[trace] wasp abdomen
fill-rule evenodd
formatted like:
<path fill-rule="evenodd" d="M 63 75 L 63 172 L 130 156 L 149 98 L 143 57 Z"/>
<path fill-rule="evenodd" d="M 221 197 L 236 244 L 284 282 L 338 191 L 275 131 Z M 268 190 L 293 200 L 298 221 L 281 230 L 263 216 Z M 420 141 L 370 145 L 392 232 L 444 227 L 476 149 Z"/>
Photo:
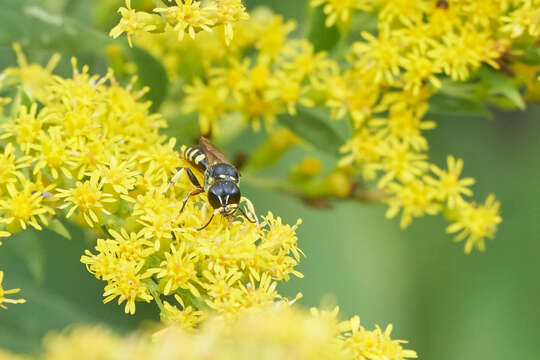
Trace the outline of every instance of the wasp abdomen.
<path fill-rule="evenodd" d="M 204 153 L 200 149 L 193 147 L 182 146 L 181 153 L 182 157 L 188 161 L 200 170 L 204 172 L 208 166 L 206 157 Z"/>

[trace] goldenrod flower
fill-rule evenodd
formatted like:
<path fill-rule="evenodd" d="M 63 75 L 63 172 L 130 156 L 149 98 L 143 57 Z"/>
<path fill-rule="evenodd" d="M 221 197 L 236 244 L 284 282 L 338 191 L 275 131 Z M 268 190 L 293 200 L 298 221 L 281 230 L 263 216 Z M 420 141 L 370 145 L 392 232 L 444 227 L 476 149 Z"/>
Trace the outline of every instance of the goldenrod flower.
<path fill-rule="evenodd" d="M 425 151 L 427 148 L 427 140 L 421 135 L 421 131 L 433 129 L 436 124 L 432 121 L 421 121 L 426 109 L 403 109 L 403 106 L 397 106 L 391 106 L 388 118 L 375 118 L 370 121 L 370 125 L 376 128 L 380 127 L 380 130 L 384 137 L 391 139 L 395 139 L 407 143 L 413 151 Z"/>
<path fill-rule="evenodd" d="M 29 154 L 36 145 L 38 138 L 42 133 L 42 129 L 48 122 L 48 116 L 40 112 L 40 114 L 37 113 L 38 107 L 38 103 L 34 103 L 28 108 L 22 105 L 18 110 L 17 117 L 8 119 L 8 122 L 4 123 L 0 126 L 3 132 L 0 136 L 3 139 L 14 137 L 18 145 L 25 154 Z"/>
<path fill-rule="evenodd" d="M 442 42 L 436 44 L 432 50 L 428 51 L 427 55 L 431 58 L 436 59 L 438 68 L 448 75 L 454 80 L 465 80 L 469 77 L 471 70 L 475 70 L 479 68 L 481 63 L 485 62 L 496 68 L 498 67 L 497 63 L 493 60 L 501 56 L 495 45 L 495 41 L 491 39 L 489 31 L 477 31 L 473 28 L 467 29 L 463 28 L 459 33 L 452 32 L 445 34 L 442 38 Z"/>
<path fill-rule="evenodd" d="M 129 45 L 132 46 L 132 37 L 142 32 L 151 32 L 163 28 L 163 24 L 160 17 L 158 15 L 135 11 L 135 10 L 131 8 L 131 0 L 126 0 L 126 7 L 120 7 L 118 10 L 122 17 L 119 23 L 115 27 L 110 30 L 110 37 L 117 38 L 125 32 L 128 38 Z"/>
<path fill-rule="evenodd" d="M 404 349 L 401 344 L 406 343 L 406 341 L 400 340 L 392 340 L 390 337 L 393 327 L 389 324 L 383 332 L 377 325 L 375 331 L 367 331 L 361 326 L 359 317 L 355 316 L 349 322 L 349 332 L 346 333 L 345 342 L 347 348 L 353 352 L 356 359 L 376 359 L 401 360 L 411 358 L 417 358 L 416 352 L 412 350 Z"/>
<path fill-rule="evenodd" d="M 183 109 L 187 113 L 195 111 L 199 112 L 199 121 L 202 134 L 210 133 L 212 130 L 217 128 L 217 122 L 224 114 L 227 107 L 226 101 L 228 93 L 227 87 L 221 86 L 218 82 L 216 85 L 212 84 L 206 85 L 199 79 L 196 79 L 194 83 L 185 87 L 186 97 L 185 103 Z"/>
<path fill-rule="evenodd" d="M 217 87 L 218 91 L 226 90 L 231 97 L 237 102 L 241 100 L 242 94 L 249 85 L 246 79 L 249 72 L 250 62 L 248 58 L 240 62 L 233 59 L 230 63 L 229 67 L 211 67 L 210 70 L 211 81 L 213 85 Z M 186 86 L 185 90 L 188 94 L 190 88 Z"/>
<path fill-rule="evenodd" d="M 9 67 L 3 70 L 3 75 L 7 77 L 6 82 L 8 85 L 14 82 L 20 83 L 25 93 L 33 100 L 41 100 L 47 95 L 47 84 L 54 69 L 60 60 L 60 54 L 54 54 L 45 67 L 43 67 L 37 64 L 28 64 L 27 60 L 22 51 L 20 44 L 16 43 L 12 45 L 17 57 L 18 67 Z"/>
<path fill-rule="evenodd" d="M 26 300 L 22 299 L 16 299 L 6 298 L 5 295 L 9 295 L 17 293 L 21 290 L 19 289 L 15 289 L 5 290 L 2 286 L 2 284 L 4 276 L 4 272 L 0 270 L 0 308 L 7 309 L 6 305 L 4 304 L 21 304 L 26 302 Z"/>
<path fill-rule="evenodd" d="M 419 38 L 425 38 L 432 45 L 439 41 L 440 37 L 449 32 L 453 32 L 457 28 L 462 27 L 464 22 L 462 16 L 462 12 L 460 6 L 453 6 L 458 4 L 456 2 L 450 3 L 447 1 L 438 1 L 437 6 L 430 13 L 426 14 L 427 18 L 427 24 L 421 22 L 416 26 L 417 30 L 424 30 L 424 35 Z"/>
<path fill-rule="evenodd" d="M 388 201 L 389 207 L 385 215 L 389 218 L 393 218 L 402 209 L 402 214 L 400 224 L 401 229 L 407 227 L 411 222 L 414 217 L 421 217 L 425 214 L 433 215 L 438 213 L 442 207 L 435 201 L 436 192 L 435 189 L 419 180 L 403 185 L 396 183 L 391 183 L 386 186 L 387 191 L 391 196 Z"/>
<path fill-rule="evenodd" d="M 135 188 L 135 186 L 139 172 L 131 170 L 135 168 L 135 166 L 132 159 L 128 159 L 120 163 L 117 157 L 112 157 L 110 161 L 106 165 L 98 164 L 96 170 L 87 174 L 90 177 L 94 176 L 101 179 L 99 187 L 105 189 L 103 190 L 109 193 L 115 193 L 122 194 L 125 199 L 127 194 Z"/>
<path fill-rule="evenodd" d="M 523 0 L 509 15 L 501 17 L 501 19 L 504 24 L 501 29 L 501 31 L 509 33 L 512 38 L 516 38 L 526 34 L 532 37 L 538 37 L 540 34 L 540 2 L 537 0 Z"/>
<path fill-rule="evenodd" d="M 63 209 L 70 208 L 66 216 L 68 219 L 76 212 L 79 217 L 90 227 L 99 222 L 103 214 L 110 214 L 105 207 L 106 203 L 111 203 L 117 201 L 111 194 L 103 192 L 97 176 L 92 176 L 90 179 L 83 182 L 77 181 L 75 188 L 69 189 L 58 189 L 57 197 L 64 199 L 65 203 L 58 208 Z"/>
<path fill-rule="evenodd" d="M 187 32 L 191 38 L 195 38 L 195 33 L 201 30 L 208 31 L 212 31 L 210 27 L 212 25 L 212 21 L 206 14 L 199 1 L 187 0 L 175 0 L 177 6 L 171 6 L 163 8 L 155 8 L 154 11 L 163 14 L 174 31 L 177 32 L 179 41 L 183 40 L 184 34 Z"/>
<path fill-rule="evenodd" d="M 282 57 L 278 60 L 285 72 L 294 78 L 305 79 L 309 79 L 309 83 L 316 88 L 322 87 L 325 78 L 331 74 L 338 72 L 337 64 L 332 58 L 331 60 L 325 51 L 315 52 L 313 44 L 304 39 L 299 40 L 289 40 L 289 44 L 282 51 Z"/>
<path fill-rule="evenodd" d="M 311 0 L 310 6 L 315 7 L 323 5 L 323 11 L 327 16 L 325 23 L 327 27 L 329 27 L 337 23 L 348 23 L 352 15 L 353 11 L 364 10 L 370 10 L 372 1 L 368 0 Z"/>
<path fill-rule="evenodd" d="M 404 62 L 402 53 L 403 47 L 398 38 L 389 31 L 382 31 L 377 38 L 368 32 L 364 31 L 360 34 L 367 42 L 355 42 L 352 46 L 352 64 L 358 69 L 373 74 L 373 81 L 377 84 L 381 84 L 390 85 L 396 82 L 397 78 L 401 72 L 400 67 Z"/>
<path fill-rule="evenodd" d="M 153 239 L 156 250 L 163 250 L 168 249 L 169 244 L 173 237 L 173 232 L 177 226 L 176 222 L 181 220 L 190 221 L 192 225 L 199 220 L 189 217 L 192 204 L 187 204 L 188 208 L 186 209 L 185 214 L 180 214 L 179 210 L 182 205 L 180 199 L 173 199 L 164 197 L 154 189 L 146 193 L 137 196 L 133 209 L 132 215 L 136 220 L 138 224 L 143 226 L 142 230 L 148 238 Z M 165 180 L 157 189 L 164 189 Z"/>
<path fill-rule="evenodd" d="M 390 139 L 390 141 L 382 143 L 378 150 L 383 158 L 381 168 L 385 171 L 385 175 L 379 180 L 378 185 L 380 187 L 386 186 L 391 180 L 396 179 L 404 183 L 408 183 L 412 181 L 417 177 L 423 174 L 428 169 L 427 156 L 424 154 L 415 152 L 406 142 L 395 139 Z"/>
<path fill-rule="evenodd" d="M 108 302 L 118 297 L 118 305 L 126 301 L 125 312 L 131 314 L 135 314 L 135 301 L 150 301 L 154 298 L 149 294 L 149 290 L 143 279 L 149 276 L 142 273 L 142 269 L 146 260 L 155 252 L 151 242 L 146 239 L 143 232 L 129 234 L 125 229 L 121 229 L 120 233 L 110 229 L 109 232 L 113 237 L 113 239 L 98 239 L 95 249 L 99 252 L 96 256 L 87 250 L 81 258 L 81 262 L 86 264 L 88 270 L 98 278 L 107 282 L 103 296 L 105 297 L 104 302 Z"/>
<path fill-rule="evenodd" d="M 105 287 L 103 295 L 105 298 L 104 303 L 110 302 L 118 296 L 118 305 L 126 301 L 125 309 L 125 313 L 133 315 L 136 309 L 135 301 L 142 301 L 149 302 L 154 299 L 150 294 L 148 286 L 142 281 L 146 276 L 140 273 L 144 265 L 143 262 L 136 263 L 131 261 L 119 260 L 115 272 L 104 278 L 108 283 Z"/>
<path fill-rule="evenodd" d="M 241 0 L 219 0 L 204 2 L 193 0 L 175 0 L 176 6 L 157 7 L 153 9 L 154 14 L 135 10 L 131 8 L 131 0 L 126 0 L 126 6 L 118 9 L 122 17 L 119 23 L 110 32 L 110 36 L 116 38 L 126 32 L 130 46 L 132 46 L 132 36 L 140 37 L 152 33 L 174 33 L 178 41 L 182 41 L 186 33 L 193 39 L 196 33 L 202 31 L 211 32 L 213 27 L 224 25 L 225 41 L 228 45 L 233 37 L 233 24 L 245 20 L 249 17 Z"/>
<path fill-rule="evenodd" d="M 463 202 L 462 195 L 468 196 L 472 196 L 472 191 L 468 188 L 476 182 L 473 178 L 469 178 L 459 179 L 463 168 L 463 159 L 456 159 L 450 155 L 447 158 L 447 171 L 442 170 L 433 164 L 430 168 L 431 170 L 438 178 L 438 180 L 428 175 L 425 179 L 426 182 L 436 189 L 437 198 L 442 201 L 446 201 L 449 208 L 456 208 Z"/>
<path fill-rule="evenodd" d="M 38 143 L 34 146 L 33 150 L 37 153 L 37 161 L 34 166 L 33 173 L 35 175 L 41 171 L 51 174 L 52 178 L 56 180 L 61 174 L 68 179 L 72 179 L 72 174 L 70 170 L 75 163 L 71 159 L 72 155 L 67 153 L 67 146 L 64 142 L 64 140 L 61 127 L 49 127 L 46 131 L 42 131 L 39 137 Z"/>
<path fill-rule="evenodd" d="M 379 147 L 383 140 L 382 134 L 374 131 L 367 128 L 363 128 L 350 139 L 349 139 L 347 143 L 341 147 L 340 151 L 347 154 L 339 161 L 341 166 L 351 165 L 351 164 L 356 163 L 362 170 L 363 177 L 367 180 L 372 180 L 376 177 L 377 173 L 381 166 L 380 161 L 382 157 Z"/>
<path fill-rule="evenodd" d="M 32 158 L 25 156 L 17 157 L 15 153 L 15 148 L 12 143 L 8 143 L 0 153 L 0 185 L 3 189 L 3 186 L 7 184 L 16 182 L 24 177 L 23 173 L 19 170 L 21 169 L 29 167 L 32 162 Z"/>
<path fill-rule="evenodd" d="M 301 79 L 292 77 L 284 72 L 277 72 L 276 77 L 270 80 L 269 83 L 270 88 L 267 95 L 272 99 L 275 99 L 284 104 L 287 112 L 291 115 L 296 115 L 296 103 L 306 106 L 313 106 L 314 102 L 305 95 L 309 90 L 308 86 L 302 84 Z"/>
<path fill-rule="evenodd" d="M 372 115 L 376 103 L 380 95 L 379 86 L 370 81 L 363 81 L 354 76 L 354 72 L 346 72 L 337 76 L 329 75 L 325 80 L 324 85 L 327 99 L 325 104 L 331 109 L 332 115 L 335 119 L 341 119 L 348 113 L 353 120 L 355 128 L 360 128 L 366 119 Z"/>
<path fill-rule="evenodd" d="M 276 15 L 267 7 L 263 6 L 260 6 L 250 11 L 249 19 L 241 21 L 236 24 L 236 32 L 233 41 L 229 44 L 229 49 L 234 52 L 244 50 L 254 45 L 257 41 L 268 29 L 273 22 Z M 222 60 L 227 57 L 227 51 L 223 55 Z"/>
<path fill-rule="evenodd" d="M 381 23 L 383 23 L 382 27 L 390 27 L 394 21 L 400 21 L 404 26 L 409 26 L 422 20 L 423 16 L 431 11 L 435 5 L 436 1 L 426 0 L 374 0 L 380 8 L 378 16 Z"/>
<path fill-rule="evenodd" d="M 238 22 L 250 18 L 241 0 L 219 0 L 215 8 L 215 15 L 214 25 L 224 24 L 225 40 L 228 46 L 233 38 L 233 24 Z"/>
<path fill-rule="evenodd" d="M 207 315 L 204 311 L 196 310 L 191 306 L 186 306 L 179 295 L 175 295 L 175 298 L 180 305 L 182 309 L 178 308 L 177 306 L 173 305 L 166 301 L 163 302 L 163 309 L 161 313 L 161 321 L 167 326 L 181 328 L 187 331 L 193 331 L 194 328 L 204 320 Z M 160 336 L 160 331 L 153 336 Z"/>
<path fill-rule="evenodd" d="M 261 120 L 263 121 L 267 128 L 271 129 L 273 124 L 275 123 L 276 114 L 278 113 L 279 105 L 269 96 L 268 92 L 261 94 L 254 92 L 252 92 L 245 95 L 239 105 L 239 108 L 243 115 L 245 121 L 251 123 L 254 130 L 258 131 L 261 127 Z"/>
<path fill-rule="evenodd" d="M 403 66 L 405 70 L 403 75 L 404 89 L 406 91 L 411 91 L 414 95 L 418 95 L 427 80 L 434 87 L 438 89 L 442 87 L 442 83 L 435 75 L 438 70 L 434 61 L 418 51 L 411 51 L 403 61 Z"/>
<path fill-rule="evenodd" d="M 59 332 L 53 331 L 46 333 L 42 340 L 42 346 L 43 350 L 39 358 L 45 360 L 64 360 L 78 358 L 82 353 L 87 360 L 110 360 L 114 353 L 123 353 L 127 352 L 128 348 L 126 343 L 126 348 L 121 350 L 117 348 L 122 338 L 110 329 L 103 326 L 93 325 L 78 325 L 70 328 L 66 331 Z"/>
<path fill-rule="evenodd" d="M 281 16 L 274 16 L 271 23 L 262 34 L 254 46 L 260 51 L 260 57 L 265 61 L 273 59 L 279 55 L 283 48 L 287 43 L 287 35 L 296 28 L 296 23 L 292 20 L 284 21 Z"/>
<path fill-rule="evenodd" d="M 130 358 L 149 360 L 166 354 L 166 358 L 199 360 L 206 359 L 252 359 L 255 351 L 262 358 L 281 359 L 293 358 L 300 360 L 316 359 L 349 360 L 402 360 L 416 357 L 415 351 L 403 349 L 403 341 L 390 339 L 391 325 L 384 331 L 377 327 L 373 330 L 367 330 L 360 325 L 357 316 L 345 322 L 338 322 L 338 307 L 331 311 L 312 309 L 311 314 L 284 304 L 277 306 L 264 308 L 261 312 L 246 313 L 234 319 L 225 319 L 219 316 L 210 316 L 195 333 L 185 329 L 181 326 L 164 328 L 151 338 L 143 333 L 135 333 L 125 337 L 120 336 L 105 328 L 94 326 L 78 326 L 60 333 L 49 332 L 45 337 L 40 355 L 41 359 L 71 359 L 82 352 L 90 359 L 112 360 L 118 358 L 118 354 Z M 175 313 L 166 301 L 164 305 L 168 312 Z"/>
<path fill-rule="evenodd" d="M 500 203 L 496 201 L 494 194 L 489 194 L 484 205 L 468 204 L 468 203 L 461 205 L 458 209 L 459 213 L 458 220 L 447 228 L 447 232 L 452 233 L 460 232 L 455 238 L 455 241 L 461 241 L 465 240 L 465 253 L 470 253 L 474 247 L 481 251 L 485 250 L 485 238 L 493 238 L 498 225 L 502 220 L 499 214 Z"/>
<path fill-rule="evenodd" d="M 194 285 L 197 283 L 197 274 L 196 265 L 198 261 L 197 254 L 186 250 L 186 244 L 182 243 L 178 248 L 173 243 L 170 248 L 170 252 L 164 253 L 165 260 L 161 262 L 160 267 L 148 273 L 156 273 L 156 277 L 165 285 L 163 291 L 164 295 L 168 295 L 180 288 L 188 290 L 195 296 L 200 297 L 200 293 Z"/>
<path fill-rule="evenodd" d="M 6 188 L 7 193 L 0 201 L 0 222 L 5 224 L 6 228 L 11 232 L 16 232 L 26 229 L 28 224 L 38 230 L 42 229 L 41 224 L 47 226 L 48 222 L 47 217 L 55 213 L 53 209 L 46 204 L 46 200 L 43 194 L 51 190 L 55 186 L 51 185 L 43 188 L 36 188 L 35 184 L 23 177 L 21 183 L 7 183 Z"/>
<path fill-rule="evenodd" d="M 473 24 L 479 25 L 484 27 L 488 27 L 494 23 L 499 21 L 499 19 L 506 11 L 508 7 L 508 1 L 504 0 L 478 0 L 476 1 L 471 1 L 465 2 L 460 6 L 462 12 L 467 14 Z"/>

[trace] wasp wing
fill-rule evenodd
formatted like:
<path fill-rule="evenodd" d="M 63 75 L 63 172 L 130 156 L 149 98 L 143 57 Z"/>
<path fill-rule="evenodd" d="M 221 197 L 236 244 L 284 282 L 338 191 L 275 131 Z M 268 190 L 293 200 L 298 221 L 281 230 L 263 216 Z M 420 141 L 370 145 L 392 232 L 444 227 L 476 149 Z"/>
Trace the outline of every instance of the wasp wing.
<path fill-rule="evenodd" d="M 225 155 L 212 144 L 209 140 L 204 137 L 200 137 L 199 142 L 199 149 L 203 152 L 207 159 L 208 166 L 219 163 L 229 163 Z"/>

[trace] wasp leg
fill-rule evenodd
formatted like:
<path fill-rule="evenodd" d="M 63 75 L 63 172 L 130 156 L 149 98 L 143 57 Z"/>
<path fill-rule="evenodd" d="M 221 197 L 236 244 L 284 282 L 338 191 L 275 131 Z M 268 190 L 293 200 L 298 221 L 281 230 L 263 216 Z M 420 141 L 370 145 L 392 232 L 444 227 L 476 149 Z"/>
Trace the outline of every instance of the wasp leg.
<path fill-rule="evenodd" d="M 187 173 L 191 183 L 195 186 L 200 189 L 202 189 L 202 187 L 190 168 L 186 167 L 182 167 L 171 179 L 168 183 L 162 194 L 165 195 L 170 187 L 174 185 L 184 171 Z"/>
<path fill-rule="evenodd" d="M 217 209 L 213 211 L 212 215 L 206 224 L 200 228 L 196 229 L 199 231 L 203 230 L 204 229 L 208 226 L 209 226 L 213 219 L 216 214 L 219 213 L 220 209 Z"/>
<path fill-rule="evenodd" d="M 187 202 L 191 196 L 197 195 L 205 191 L 204 190 L 203 188 L 196 188 L 188 193 L 185 197 L 183 201 L 183 203 L 179 213 L 182 213 L 185 207 Z"/>
<path fill-rule="evenodd" d="M 257 216 L 253 205 L 251 201 L 245 197 L 242 196 L 240 202 L 244 201 L 246 203 L 248 212 L 255 220 L 253 222 L 245 213 L 244 215 L 249 221 L 253 223 L 257 223 L 258 226 L 259 224 L 259 220 Z M 242 213 L 244 213 L 243 210 Z"/>
<path fill-rule="evenodd" d="M 248 215 L 246 214 L 242 208 L 238 207 L 238 209 L 241 213 L 246 219 L 248 221 L 251 223 L 255 223 L 258 221 L 250 219 Z"/>

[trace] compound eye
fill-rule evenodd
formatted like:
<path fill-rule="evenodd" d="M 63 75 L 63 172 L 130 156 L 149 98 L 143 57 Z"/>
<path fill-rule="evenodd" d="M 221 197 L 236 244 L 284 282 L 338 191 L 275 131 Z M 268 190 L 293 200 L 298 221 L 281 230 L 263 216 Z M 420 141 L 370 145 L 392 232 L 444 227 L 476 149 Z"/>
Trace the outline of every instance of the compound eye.
<path fill-rule="evenodd" d="M 229 195 L 229 199 L 228 204 L 239 204 L 241 196 L 241 194 L 239 189 L 234 183 L 232 187 L 230 190 Z"/>
<path fill-rule="evenodd" d="M 211 186 L 208 192 L 208 200 L 211 205 L 214 209 L 220 208 L 221 207 L 220 194 L 219 195 L 217 190 L 218 190 L 215 186 Z"/>

